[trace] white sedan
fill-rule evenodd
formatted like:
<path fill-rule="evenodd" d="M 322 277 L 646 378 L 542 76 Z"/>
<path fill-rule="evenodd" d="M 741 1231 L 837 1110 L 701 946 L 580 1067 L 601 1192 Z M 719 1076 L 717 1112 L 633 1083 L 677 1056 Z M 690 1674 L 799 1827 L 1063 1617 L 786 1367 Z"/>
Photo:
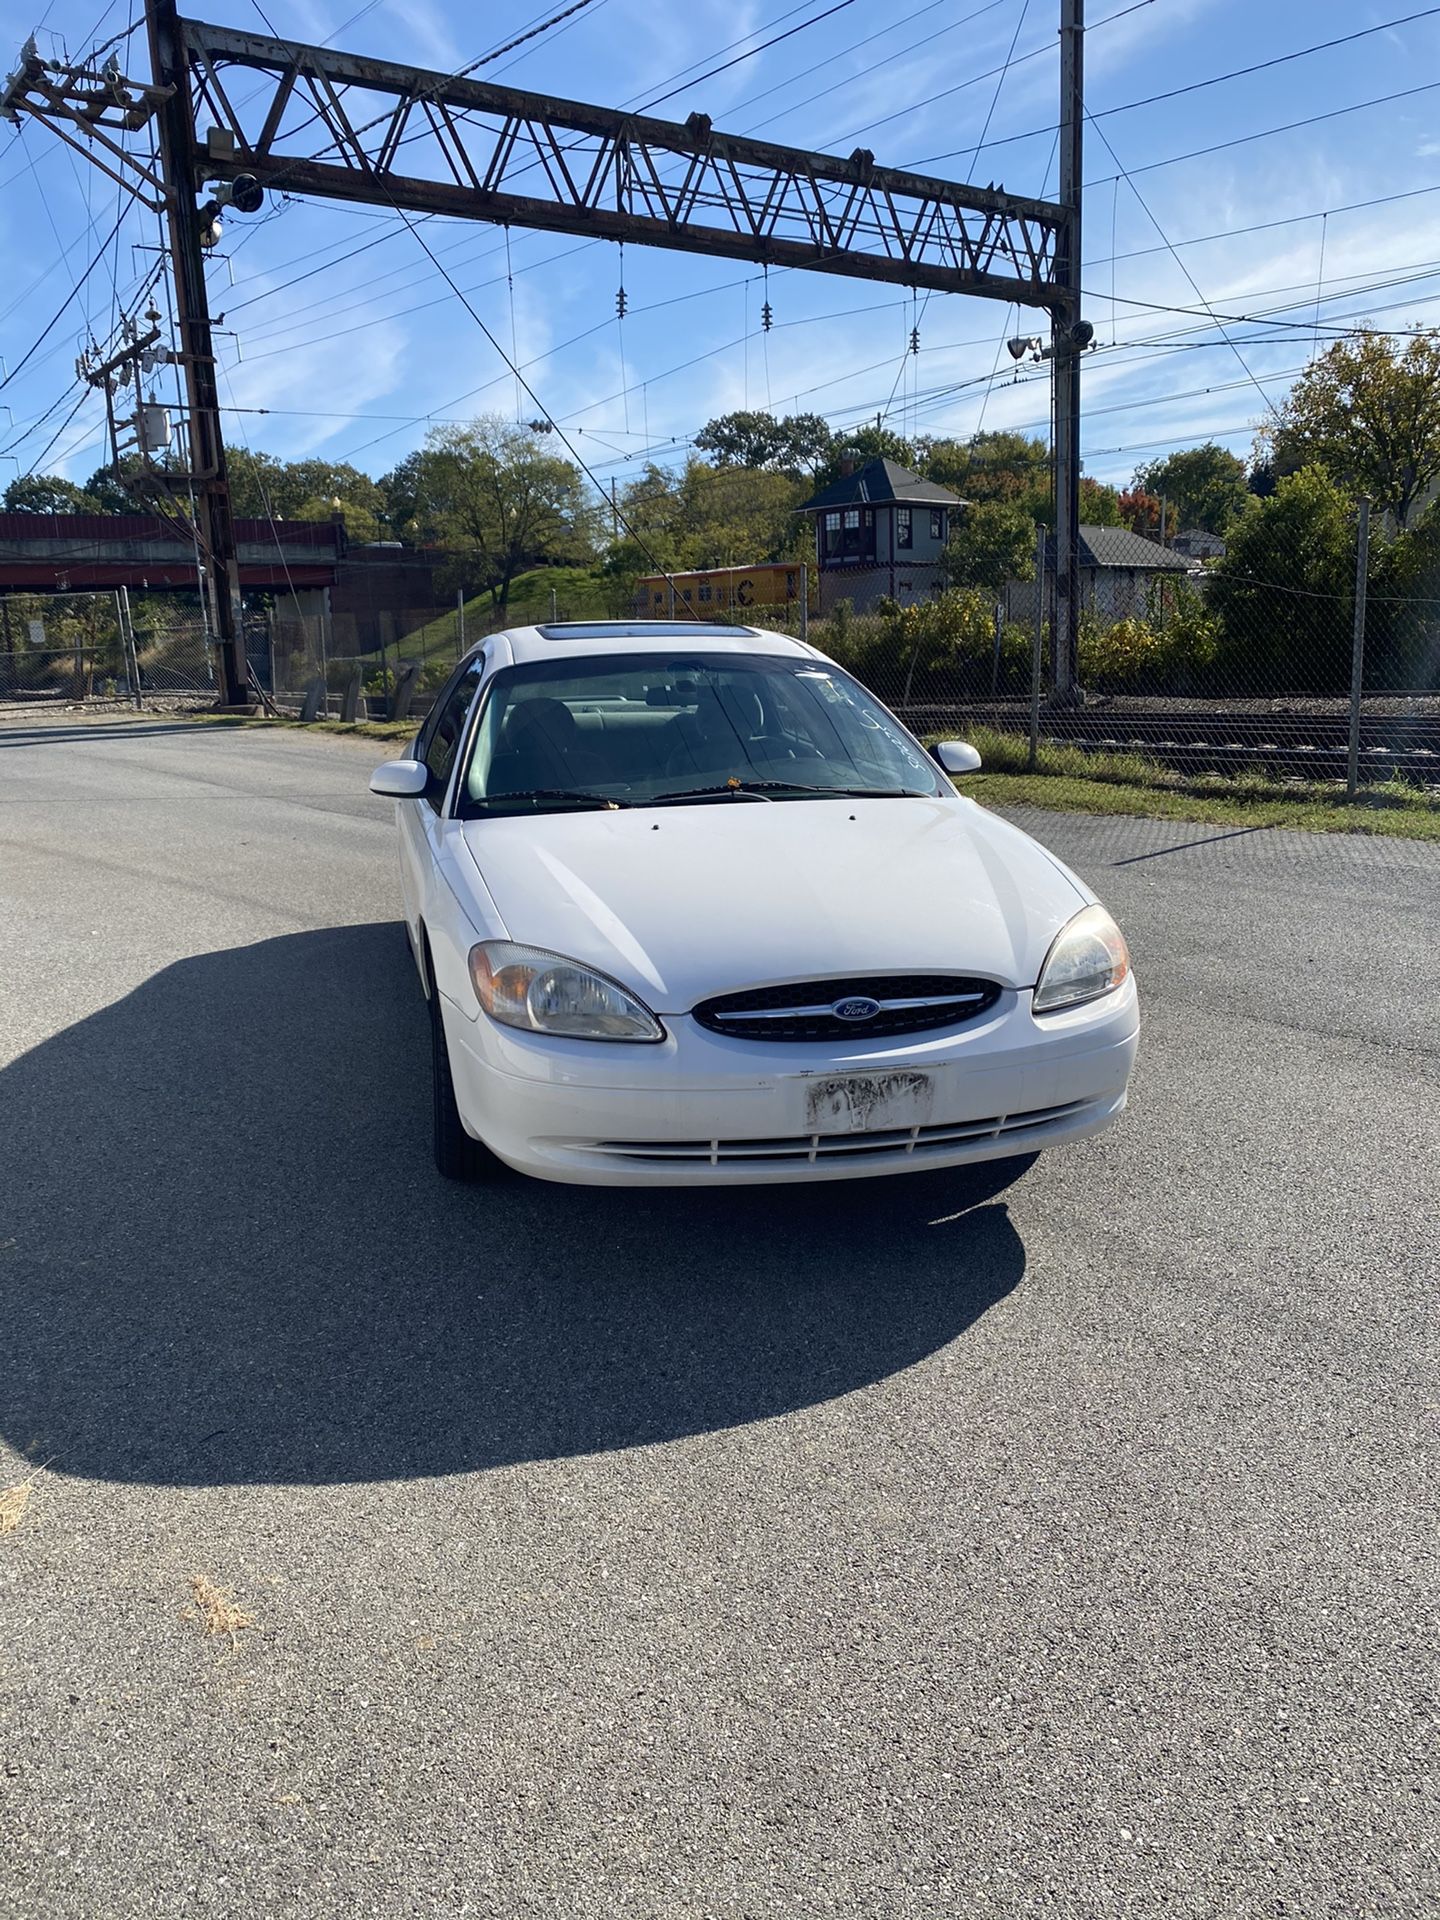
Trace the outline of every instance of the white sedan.
<path fill-rule="evenodd" d="M 370 788 L 396 800 L 404 915 L 431 1012 L 436 1165 L 459 1178 L 500 1162 L 548 1180 L 607 1185 L 720 1185 L 851 1178 L 985 1161 L 1095 1134 L 1122 1112 L 1139 1033 L 1136 990 L 1122 933 L 1085 884 L 1028 836 L 955 791 L 946 774 L 979 767 L 974 749 L 955 742 L 928 752 L 856 681 L 807 643 L 752 629 L 635 622 L 536 626 L 490 636 L 461 661 L 405 758 L 378 768 Z"/>

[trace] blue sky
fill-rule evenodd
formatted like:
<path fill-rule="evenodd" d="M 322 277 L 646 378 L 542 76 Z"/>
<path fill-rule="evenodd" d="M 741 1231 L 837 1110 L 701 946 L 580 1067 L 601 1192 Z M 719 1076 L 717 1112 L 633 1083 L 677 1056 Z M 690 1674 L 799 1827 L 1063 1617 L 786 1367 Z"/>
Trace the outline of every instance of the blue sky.
<path fill-rule="evenodd" d="M 1255 424 L 1337 326 L 1440 324 L 1440 9 L 1414 0 L 1089 0 L 1084 286 L 1100 349 L 1086 360 L 1085 471 L 1124 484 L 1140 462 L 1211 435 L 1248 454 Z M 743 405 L 823 412 L 839 427 L 881 411 L 899 431 L 965 436 L 984 425 L 1047 432 L 1048 381 L 1039 368 L 1016 372 L 1000 343 L 1040 318 L 989 300 L 909 294 L 871 282 L 772 271 L 773 331 L 761 332 L 758 269 L 630 247 L 622 264 L 631 311 L 621 327 L 613 316 L 621 263 L 614 246 L 522 231 L 505 236 L 475 224 L 430 222 L 425 235 L 498 338 L 516 346 L 528 380 L 603 482 L 635 474 L 646 457 L 672 463 L 708 416 Z M 708 113 L 717 127 L 844 154 L 865 144 L 884 162 L 1053 194 L 1057 0 L 851 0 L 783 42 L 704 80 L 705 70 L 833 7 L 836 0 L 593 0 L 574 18 L 485 69 L 485 77 L 572 98 L 627 105 L 678 86 L 659 114 Z M 536 411 L 412 235 L 391 213 L 293 201 L 231 223 L 210 269 L 213 310 L 225 313 L 222 392 L 232 439 L 288 457 L 323 453 L 380 474 L 423 440 L 429 422 Z M 13 369 L 95 253 L 117 214 L 117 190 L 40 126 L 0 130 L 0 356 Z M 61 322 L 0 397 L 0 485 L 33 466 L 83 479 L 105 456 L 98 404 L 90 398 L 58 436 L 77 397 L 72 361 L 89 334 L 101 339 L 154 262 L 155 219 L 136 210 Z M 481 10 L 441 0 L 264 0 L 279 33 L 451 71 L 560 9 L 511 0 Z M 76 56 L 132 19 L 132 0 L 51 0 L 38 43 Z M 1146 106 L 1129 104 L 1368 28 L 1366 38 Z M 0 66 L 9 66 L 47 0 L 0 6 Z M 196 0 L 187 11 L 266 32 L 254 0 Z M 145 69 L 143 31 L 130 41 L 129 71 Z M 1013 43 L 1017 59 L 1002 80 L 974 78 L 1003 64 Z M 1216 324 L 1206 310 L 1266 318 Z M 904 352 L 918 318 L 922 352 Z"/>

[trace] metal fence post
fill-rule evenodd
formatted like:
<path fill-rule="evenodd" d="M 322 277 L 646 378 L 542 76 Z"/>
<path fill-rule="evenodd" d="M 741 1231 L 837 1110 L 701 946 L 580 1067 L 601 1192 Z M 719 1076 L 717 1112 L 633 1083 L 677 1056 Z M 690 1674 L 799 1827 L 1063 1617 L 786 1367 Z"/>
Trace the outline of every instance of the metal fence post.
<path fill-rule="evenodd" d="M 466 648 L 465 635 L 465 611 L 464 592 L 462 588 L 457 590 L 456 602 L 457 606 L 457 660 L 463 657 Z M 398 655 L 397 657 L 397 672 L 398 670 Z"/>
<path fill-rule="evenodd" d="M 1358 785 L 1361 702 L 1362 698 L 1368 570 L 1369 523 L 1371 502 L 1368 496 L 1361 495 L 1359 502 L 1356 560 L 1356 575 L 1347 776 L 1347 796 L 1356 797 Z"/>
<path fill-rule="evenodd" d="M 1038 755 L 1039 721 L 1043 667 L 1043 647 L 1045 600 L 1046 528 L 1043 523 L 1037 525 L 1036 590 L 1035 619 L 1032 647 L 1029 726 L 1028 771 L 1036 771 Z"/>
<path fill-rule="evenodd" d="M 808 642 L 809 612 L 808 561 L 802 561 L 800 570 L 799 625 L 799 637 L 802 642 Z"/>
<path fill-rule="evenodd" d="M 142 706 L 138 657 L 129 603 L 128 586 L 122 585 L 115 590 L 116 612 L 126 676 L 129 681 L 133 706 L 138 712 Z"/>

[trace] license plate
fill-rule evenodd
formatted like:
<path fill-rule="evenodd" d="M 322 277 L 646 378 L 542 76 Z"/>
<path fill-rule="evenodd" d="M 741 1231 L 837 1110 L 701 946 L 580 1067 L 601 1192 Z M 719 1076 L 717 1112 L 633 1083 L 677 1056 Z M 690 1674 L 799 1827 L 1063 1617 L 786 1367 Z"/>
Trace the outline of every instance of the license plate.
<path fill-rule="evenodd" d="M 933 1085 L 931 1075 L 909 1069 L 874 1073 L 817 1076 L 805 1082 L 806 1131 L 815 1134 L 904 1130 L 929 1122 L 933 1106 Z"/>

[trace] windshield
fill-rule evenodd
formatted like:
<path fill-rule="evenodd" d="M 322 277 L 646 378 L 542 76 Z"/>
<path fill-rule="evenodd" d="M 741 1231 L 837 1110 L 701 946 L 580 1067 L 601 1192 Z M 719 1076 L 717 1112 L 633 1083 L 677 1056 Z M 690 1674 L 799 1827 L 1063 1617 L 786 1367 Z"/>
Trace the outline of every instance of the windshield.
<path fill-rule="evenodd" d="M 917 743 L 848 675 L 823 660 L 734 654 L 674 655 L 653 652 L 528 663 L 499 673 L 489 689 L 458 796 L 461 817 L 571 808 L 768 800 L 809 800 L 846 795 L 934 795 L 948 790 Z"/>

